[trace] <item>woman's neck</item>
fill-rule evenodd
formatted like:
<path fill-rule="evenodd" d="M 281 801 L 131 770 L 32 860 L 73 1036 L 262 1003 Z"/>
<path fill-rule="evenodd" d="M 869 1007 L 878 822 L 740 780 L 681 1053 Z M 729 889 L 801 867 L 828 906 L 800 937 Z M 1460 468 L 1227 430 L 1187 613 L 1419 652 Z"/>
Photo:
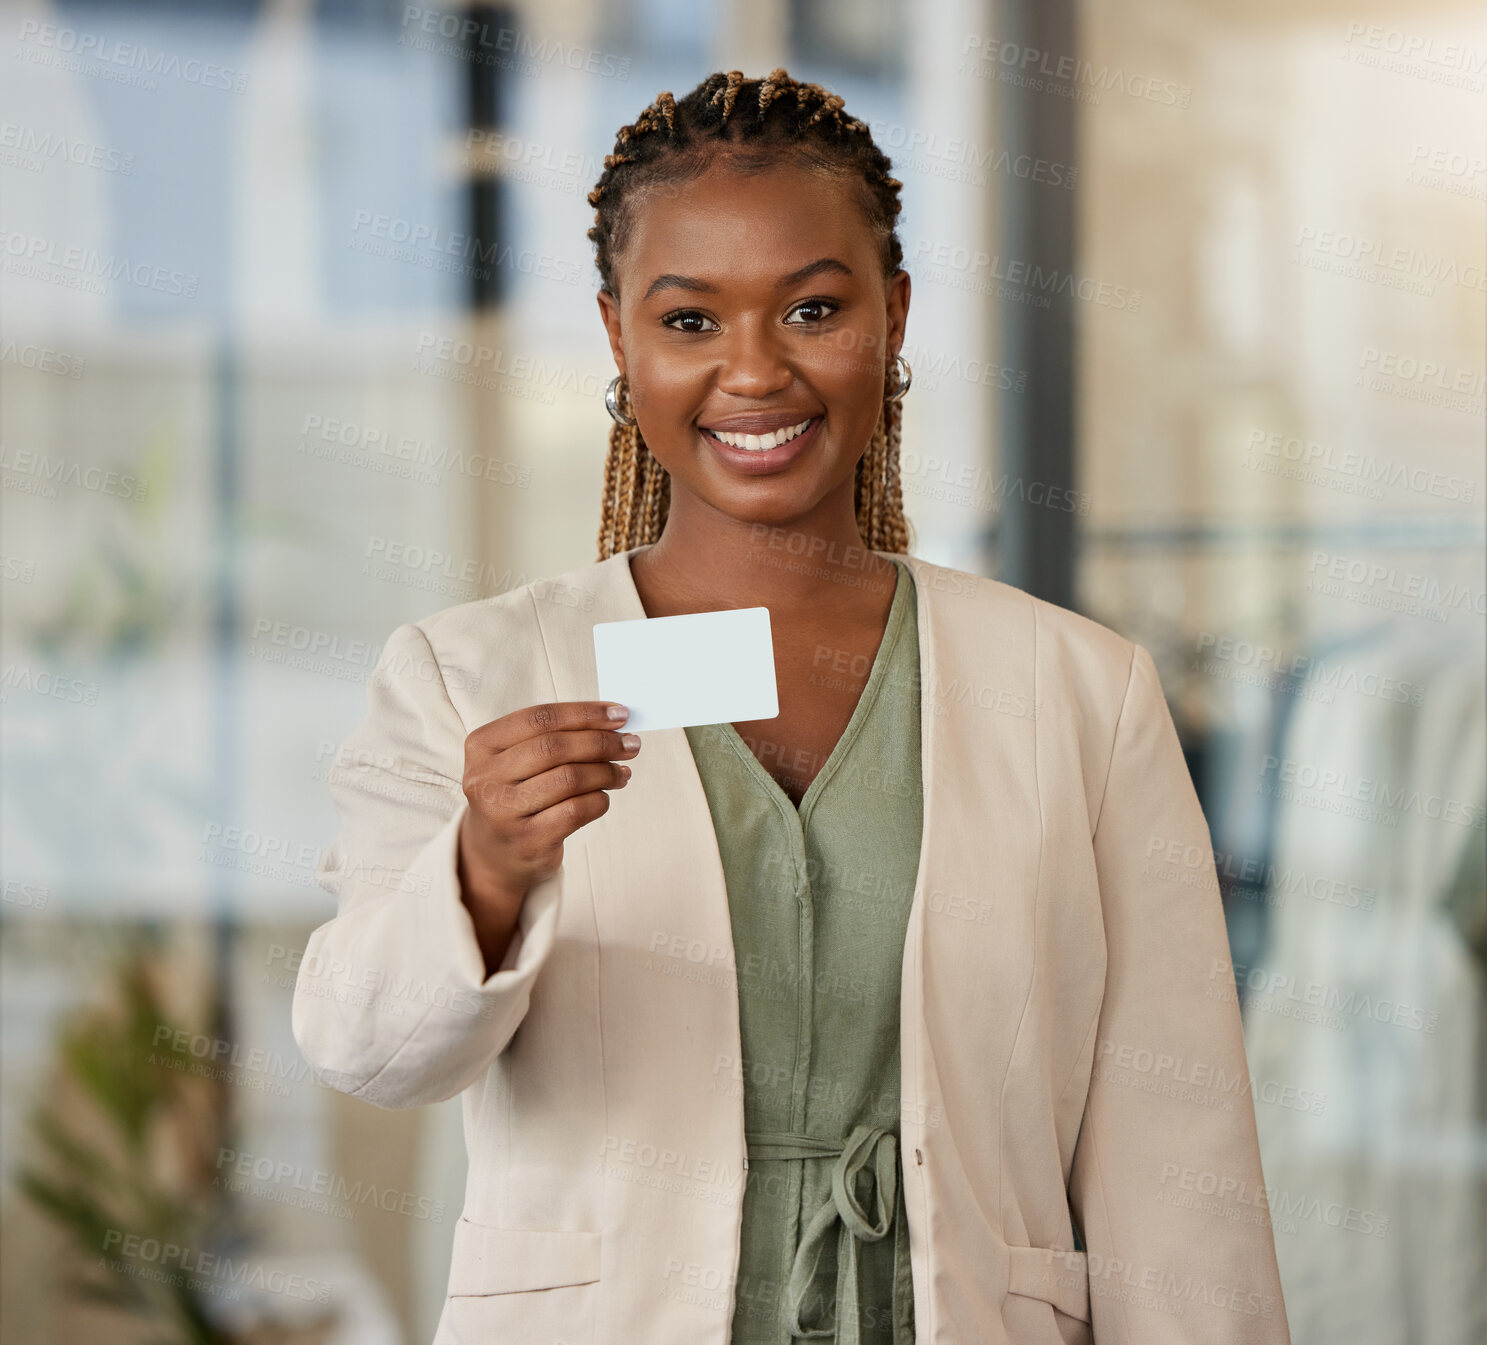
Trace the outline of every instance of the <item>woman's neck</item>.
<path fill-rule="evenodd" d="M 661 539 L 631 556 L 631 574 L 648 617 L 764 605 L 783 621 L 806 620 L 828 607 L 837 610 L 863 605 L 876 610 L 897 582 L 894 563 L 867 548 L 849 505 L 777 525 L 738 520 L 700 503 L 691 507 L 674 498 Z"/>

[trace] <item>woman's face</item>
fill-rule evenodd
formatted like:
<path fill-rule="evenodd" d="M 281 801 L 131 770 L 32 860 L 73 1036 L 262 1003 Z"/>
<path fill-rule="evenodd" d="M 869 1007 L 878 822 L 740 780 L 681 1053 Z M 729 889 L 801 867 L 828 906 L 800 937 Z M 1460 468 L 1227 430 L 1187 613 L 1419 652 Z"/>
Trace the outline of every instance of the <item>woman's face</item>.
<path fill-rule="evenodd" d="M 910 290 L 907 272 L 883 278 L 880 250 L 849 181 L 801 166 L 784 165 L 748 175 L 718 164 L 676 192 L 657 192 L 636 202 L 633 229 L 614 270 L 619 299 L 602 292 L 598 299 L 617 366 L 628 380 L 633 407 L 648 449 L 671 476 L 671 512 L 689 507 L 688 494 L 737 520 L 779 526 L 811 515 L 823 501 L 844 491 L 850 519 L 854 467 L 864 452 L 880 415 L 885 369 L 902 344 Z"/>

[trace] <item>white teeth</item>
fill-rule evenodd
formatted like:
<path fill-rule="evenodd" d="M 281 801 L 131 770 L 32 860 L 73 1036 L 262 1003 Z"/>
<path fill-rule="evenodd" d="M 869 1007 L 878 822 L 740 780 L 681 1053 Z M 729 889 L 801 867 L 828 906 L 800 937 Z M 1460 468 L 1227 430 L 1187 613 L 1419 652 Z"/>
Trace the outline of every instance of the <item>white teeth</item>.
<path fill-rule="evenodd" d="M 766 451 L 789 441 L 801 433 L 811 425 L 814 416 L 791 427 L 786 427 L 766 435 L 740 434 L 732 434 L 714 430 L 708 431 L 726 445 L 754 451 Z"/>

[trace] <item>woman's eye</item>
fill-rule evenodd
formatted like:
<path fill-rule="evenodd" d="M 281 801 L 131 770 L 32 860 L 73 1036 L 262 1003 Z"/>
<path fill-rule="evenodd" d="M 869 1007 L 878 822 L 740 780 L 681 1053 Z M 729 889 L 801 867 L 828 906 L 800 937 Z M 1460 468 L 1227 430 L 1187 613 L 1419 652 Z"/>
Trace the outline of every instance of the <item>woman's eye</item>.
<path fill-rule="evenodd" d="M 805 314 L 805 322 L 791 322 L 789 314 L 785 320 L 788 325 L 815 325 L 824 320 L 839 309 L 839 305 L 833 301 L 825 299 L 812 299 L 803 302 L 791 310 L 791 314 Z"/>
<path fill-rule="evenodd" d="M 665 316 L 662 320 L 663 325 L 671 327 L 676 330 L 692 333 L 698 333 L 721 329 L 713 320 L 697 310 L 679 310 Z M 712 324 L 709 326 L 679 324 L 705 324 Z"/>

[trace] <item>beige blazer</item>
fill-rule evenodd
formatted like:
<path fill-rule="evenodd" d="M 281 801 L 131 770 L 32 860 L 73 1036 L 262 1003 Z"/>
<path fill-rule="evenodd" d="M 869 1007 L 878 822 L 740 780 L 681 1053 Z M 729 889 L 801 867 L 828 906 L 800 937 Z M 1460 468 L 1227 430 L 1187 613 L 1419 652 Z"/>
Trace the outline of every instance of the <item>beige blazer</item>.
<path fill-rule="evenodd" d="M 1196 1345 L 1287 1345 L 1289 1341 L 1211 841 L 1149 652 L 1097 623 L 996 581 L 909 557 L 917 587 L 922 693 L 923 838 L 901 979 L 901 1143 L 920 1345 Z M 395 629 L 369 683 L 367 717 L 342 748 L 331 783 L 342 827 L 319 867 L 339 913 L 312 934 L 297 978 L 292 1027 L 319 1078 L 381 1107 L 413 1107 L 461 1094 L 470 1173 L 435 1345 L 727 1345 L 734 1306 L 746 1158 L 738 1002 L 726 889 L 708 805 L 683 730 L 651 731 L 607 814 L 568 839 L 561 871 L 530 891 L 506 964 L 489 978 L 457 889 L 456 864 L 465 735 L 495 717 L 536 702 L 598 698 L 591 626 L 645 616 L 625 554 Z M 748 1292 L 778 1298 L 784 1286 L 749 1286 Z"/>

